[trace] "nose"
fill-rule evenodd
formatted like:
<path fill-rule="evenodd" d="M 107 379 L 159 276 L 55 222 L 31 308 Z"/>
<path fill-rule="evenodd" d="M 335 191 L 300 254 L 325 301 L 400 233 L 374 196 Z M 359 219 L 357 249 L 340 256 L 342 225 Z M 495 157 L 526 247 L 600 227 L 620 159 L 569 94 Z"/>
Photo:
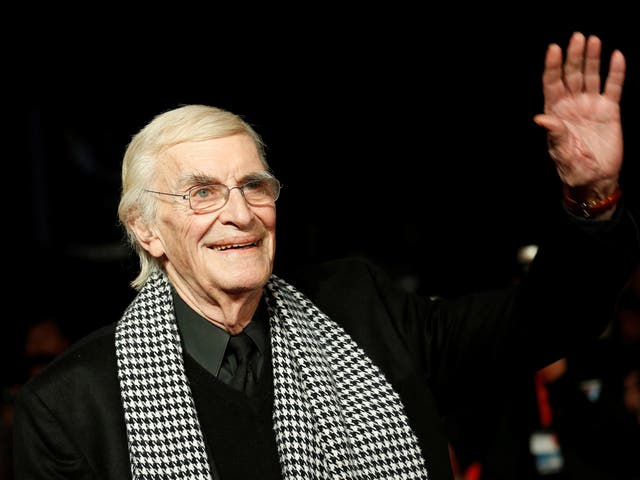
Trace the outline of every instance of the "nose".
<path fill-rule="evenodd" d="M 244 197 L 244 192 L 240 186 L 229 187 L 229 193 L 227 201 L 221 210 L 219 218 L 223 223 L 228 223 L 245 224 L 251 221 L 253 217 L 253 212 L 250 207 L 250 206 Z"/>

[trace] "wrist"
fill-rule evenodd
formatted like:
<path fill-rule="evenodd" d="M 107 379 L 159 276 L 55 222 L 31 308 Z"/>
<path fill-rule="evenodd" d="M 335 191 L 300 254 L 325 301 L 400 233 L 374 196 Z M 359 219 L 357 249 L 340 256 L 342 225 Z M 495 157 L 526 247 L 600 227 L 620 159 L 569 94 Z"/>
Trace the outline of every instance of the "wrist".
<path fill-rule="evenodd" d="M 563 188 L 563 198 L 565 206 L 571 213 L 584 218 L 595 218 L 615 209 L 621 197 L 621 189 L 617 183 L 610 192 L 598 192 L 591 189 L 579 187 L 570 187 L 565 184 Z"/>

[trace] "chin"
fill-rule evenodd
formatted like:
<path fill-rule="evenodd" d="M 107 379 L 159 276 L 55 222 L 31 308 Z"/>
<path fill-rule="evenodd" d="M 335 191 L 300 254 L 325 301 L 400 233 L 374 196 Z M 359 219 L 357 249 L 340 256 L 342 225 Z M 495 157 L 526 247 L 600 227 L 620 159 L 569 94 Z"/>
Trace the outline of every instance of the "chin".
<path fill-rule="evenodd" d="M 270 275 L 270 271 L 263 271 L 257 272 L 239 272 L 235 275 L 230 275 L 225 278 L 220 280 L 220 285 L 225 287 L 223 288 L 230 292 L 235 292 L 237 293 L 251 291 L 263 288 L 269 279 Z"/>

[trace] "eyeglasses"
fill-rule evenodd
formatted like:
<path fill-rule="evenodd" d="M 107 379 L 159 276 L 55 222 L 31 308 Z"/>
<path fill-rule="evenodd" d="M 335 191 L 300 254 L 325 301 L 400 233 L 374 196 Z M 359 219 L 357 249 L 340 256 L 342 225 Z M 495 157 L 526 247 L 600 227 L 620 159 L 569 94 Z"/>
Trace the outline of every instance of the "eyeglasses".
<path fill-rule="evenodd" d="M 178 197 L 189 201 L 190 208 L 194 211 L 199 213 L 215 211 L 225 206 L 228 201 L 231 191 L 238 188 L 248 204 L 254 206 L 263 206 L 272 204 L 278 199 L 282 185 L 275 177 L 267 177 L 249 181 L 242 185 L 230 187 L 223 184 L 197 185 L 191 188 L 184 194 L 171 193 L 155 191 L 146 189 L 145 192 Z"/>

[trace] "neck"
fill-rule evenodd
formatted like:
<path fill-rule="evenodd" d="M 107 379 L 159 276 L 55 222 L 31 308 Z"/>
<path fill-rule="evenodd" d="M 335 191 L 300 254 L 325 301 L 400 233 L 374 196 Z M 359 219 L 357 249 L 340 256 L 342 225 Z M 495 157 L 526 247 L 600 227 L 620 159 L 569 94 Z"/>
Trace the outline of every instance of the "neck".
<path fill-rule="evenodd" d="M 233 335 L 240 333 L 251 321 L 259 305 L 262 295 L 262 290 L 253 290 L 235 294 L 229 294 L 225 292 L 216 292 L 212 295 L 207 292 L 199 294 L 181 284 L 173 284 L 174 288 L 183 301 L 204 318 Z"/>

